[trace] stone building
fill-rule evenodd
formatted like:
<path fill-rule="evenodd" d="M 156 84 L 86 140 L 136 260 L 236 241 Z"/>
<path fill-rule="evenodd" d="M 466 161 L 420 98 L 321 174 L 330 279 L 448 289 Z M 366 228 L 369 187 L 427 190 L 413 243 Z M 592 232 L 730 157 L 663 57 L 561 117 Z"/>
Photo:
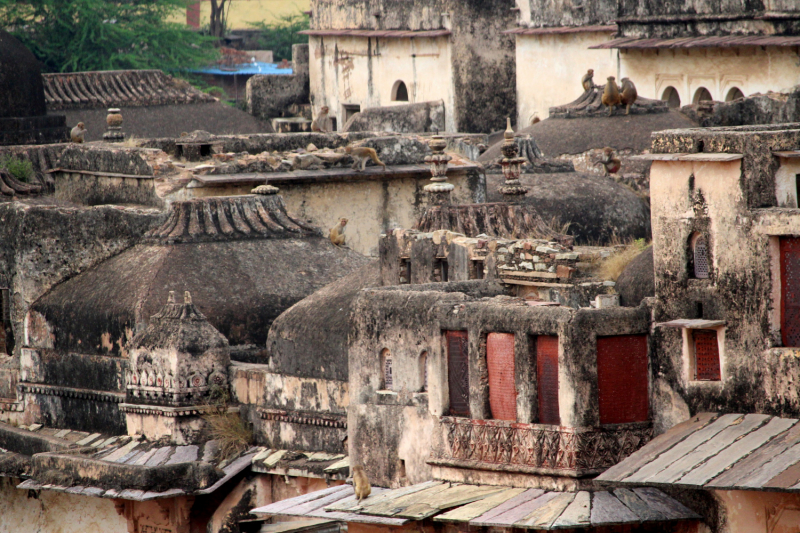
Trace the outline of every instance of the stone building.
<path fill-rule="evenodd" d="M 501 34 L 515 19 L 512 0 L 494 0 L 490 2 L 428 1 L 395 1 L 366 2 L 346 0 L 342 1 L 313 1 L 311 7 L 311 29 L 304 32 L 309 35 L 311 97 L 314 114 L 327 105 L 339 131 L 353 115 L 367 108 L 426 102 L 443 102 L 445 110 L 445 132 L 479 132 L 486 133 L 503 128 L 503 118 L 512 114 L 516 106 L 513 43 L 510 37 Z"/>

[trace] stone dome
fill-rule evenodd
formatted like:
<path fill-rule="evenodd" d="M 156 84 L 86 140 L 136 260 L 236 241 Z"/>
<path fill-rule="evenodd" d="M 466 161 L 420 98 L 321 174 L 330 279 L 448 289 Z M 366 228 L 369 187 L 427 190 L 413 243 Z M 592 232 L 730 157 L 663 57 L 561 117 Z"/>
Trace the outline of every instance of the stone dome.
<path fill-rule="evenodd" d="M 34 319 L 43 318 L 49 329 L 53 347 L 60 352 L 69 352 L 126 355 L 133 337 L 146 328 L 152 316 L 162 309 L 170 291 L 191 291 L 194 305 L 231 344 L 234 359 L 238 349 L 252 355 L 262 351 L 272 321 L 295 303 L 367 263 L 368 259 L 349 249 L 336 247 L 316 229 L 291 218 L 280 196 L 247 195 L 234 197 L 209 197 L 171 204 L 171 214 L 164 224 L 148 232 L 142 242 L 55 287 L 34 303 L 31 310 Z"/>
<path fill-rule="evenodd" d="M 46 114 L 45 97 L 40 64 L 32 52 L 25 47 L 21 42 L 7 32 L 0 29 L 0 118 L 41 116 Z"/>

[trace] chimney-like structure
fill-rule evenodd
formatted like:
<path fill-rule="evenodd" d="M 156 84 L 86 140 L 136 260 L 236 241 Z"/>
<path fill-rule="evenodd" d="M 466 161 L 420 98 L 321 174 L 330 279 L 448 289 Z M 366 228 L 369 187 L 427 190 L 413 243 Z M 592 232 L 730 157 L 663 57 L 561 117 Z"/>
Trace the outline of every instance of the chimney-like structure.
<path fill-rule="evenodd" d="M 444 153 L 447 144 L 444 138 L 440 135 L 434 135 L 428 144 L 432 151 L 432 154 L 425 157 L 424 161 L 430 165 L 432 177 L 431 178 L 431 183 L 425 186 L 424 190 L 430 194 L 432 205 L 446 205 L 450 204 L 450 194 L 454 187 L 453 185 L 447 182 L 447 170 L 448 164 L 452 157 Z"/>
<path fill-rule="evenodd" d="M 511 126 L 510 118 L 507 118 L 507 128 L 504 134 L 504 141 L 501 150 L 504 157 L 499 162 L 501 166 L 505 181 L 504 185 L 500 188 L 506 202 L 511 203 L 518 202 L 528 191 L 527 187 L 522 186 L 519 179 L 522 167 L 526 159 L 518 156 L 519 150 L 515 138 L 514 132 Z"/>

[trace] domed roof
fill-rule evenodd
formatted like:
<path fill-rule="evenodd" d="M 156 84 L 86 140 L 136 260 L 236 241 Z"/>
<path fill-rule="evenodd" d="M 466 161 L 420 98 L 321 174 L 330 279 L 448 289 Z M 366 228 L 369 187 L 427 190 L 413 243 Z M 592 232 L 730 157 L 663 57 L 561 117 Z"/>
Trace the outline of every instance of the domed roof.
<path fill-rule="evenodd" d="M 378 261 L 373 261 L 354 272 L 332 283 L 297 303 L 278 317 L 270 328 L 267 346 L 271 368 L 277 373 L 313 378 L 343 380 L 348 380 L 348 338 L 353 322 L 350 318 L 353 302 L 361 289 L 380 286 L 380 267 Z"/>
<path fill-rule="evenodd" d="M 46 106 L 40 64 L 32 52 L 25 47 L 21 42 L 5 31 L 0 30 L 0 118 L 41 116 L 46 114 Z"/>
<path fill-rule="evenodd" d="M 573 155 L 608 146 L 618 150 L 631 150 L 640 153 L 651 148 L 650 133 L 668 129 L 676 129 L 696 127 L 696 123 L 684 114 L 674 110 L 668 112 L 626 115 L 622 113 L 611 116 L 593 116 L 569 118 L 549 118 L 517 131 L 517 135 L 532 135 L 545 157 L 556 157 L 567 154 Z M 500 149 L 502 142 L 497 142 L 486 150 L 477 161 L 488 164 L 501 156 Z"/>
<path fill-rule="evenodd" d="M 60 351 L 78 351 L 82 353 L 127 354 L 129 341 L 147 326 L 151 316 L 160 311 L 170 291 L 190 291 L 195 305 L 215 328 L 234 346 L 263 347 L 272 321 L 291 305 L 367 263 L 368 259 L 349 249 L 336 247 L 317 230 L 289 217 L 281 196 L 248 195 L 235 197 L 204 198 L 171 204 L 171 215 L 164 224 L 150 231 L 141 243 L 57 286 L 34 303 L 32 310 L 45 318 L 53 334 L 55 348 Z"/>
<path fill-rule="evenodd" d="M 546 222 L 555 221 L 560 225 L 570 222 L 568 233 L 574 236 L 576 244 L 605 243 L 614 235 L 623 239 L 648 237 L 650 233 L 650 214 L 648 204 L 629 188 L 603 176 L 569 172 L 558 173 L 524 174 L 519 178 L 522 185 L 528 188 L 528 193 L 522 197 L 521 203 L 532 205 Z M 487 197 L 489 201 L 502 201 L 502 196 L 499 191 L 504 182 L 503 174 L 487 174 Z"/>

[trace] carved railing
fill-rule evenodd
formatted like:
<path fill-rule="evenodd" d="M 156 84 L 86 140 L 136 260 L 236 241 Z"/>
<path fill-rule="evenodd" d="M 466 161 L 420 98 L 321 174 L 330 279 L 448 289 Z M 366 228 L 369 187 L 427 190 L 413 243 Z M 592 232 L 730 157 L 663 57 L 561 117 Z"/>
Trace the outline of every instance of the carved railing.
<path fill-rule="evenodd" d="M 595 428 L 573 428 L 539 424 L 525 424 L 494 420 L 477 420 L 455 417 L 440 417 L 443 449 L 435 451 L 430 463 L 443 466 L 530 473 L 555 474 L 576 477 L 597 474 L 609 468 L 640 448 L 652 438 L 652 428 L 650 422 L 611 425 Z"/>

